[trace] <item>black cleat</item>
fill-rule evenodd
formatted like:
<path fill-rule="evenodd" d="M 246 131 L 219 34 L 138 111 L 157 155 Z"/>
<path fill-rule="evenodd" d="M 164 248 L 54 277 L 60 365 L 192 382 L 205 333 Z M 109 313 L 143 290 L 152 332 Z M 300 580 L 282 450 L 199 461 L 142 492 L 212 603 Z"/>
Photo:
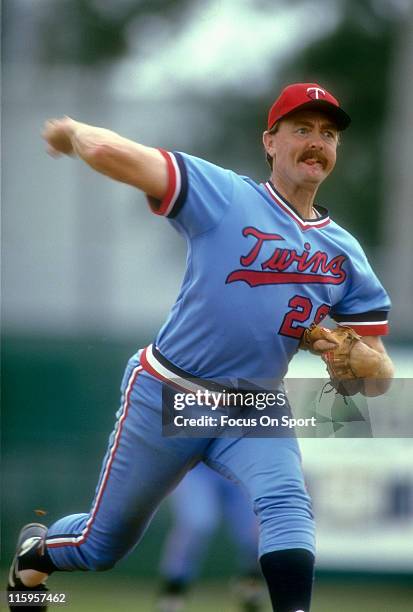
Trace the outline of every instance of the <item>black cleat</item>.
<path fill-rule="evenodd" d="M 27 569 L 31 566 L 27 564 L 27 559 L 41 553 L 47 532 L 47 528 L 43 525 L 38 523 L 30 523 L 23 527 L 18 537 L 16 548 L 16 554 L 10 568 L 7 589 L 9 596 L 9 611 L 21 610 L 28 606 L 19 605 L 19 600 L 22 604 L 24 600 L 35 602 L 39 599 L 39 606 L 30 605 L 30 612 L 43 612 L 47 611 L 47 605 L 42 605 L 42 594 L 48 592 L 47 587 L 42 583 L 34 587 L 28 587 L 22 583 L 18 576 L 19 568 L 21 569 L 21 562 Z"/>

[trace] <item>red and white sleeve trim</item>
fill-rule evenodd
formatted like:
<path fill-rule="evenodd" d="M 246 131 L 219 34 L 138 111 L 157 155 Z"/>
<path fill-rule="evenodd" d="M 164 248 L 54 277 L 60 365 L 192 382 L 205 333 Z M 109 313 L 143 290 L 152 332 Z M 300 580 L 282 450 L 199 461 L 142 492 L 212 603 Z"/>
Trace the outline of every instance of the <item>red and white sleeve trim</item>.
<path fill-rule="evenodd" d="M 166 193 L 162 201 L 157 200 L 149 195 L 147 196 L 148 202 L 153 212 L 158 215 L 167 216 L 171 213 L 179 197 L 181 190 L 182 179 L 181 178 L 181 173 L 175 156 L 171 153 L 162 149 L 158 149 L 165 159 L 167 164 L 168 180 L 168 185 Z"/>
<path fill-rule="evenodd" d="M 371 322 L 341 321 L 337 325 L 351 327 L 357 333 L 362 336 L 383 336 L 389 334 L 389 328 L 388 321 Z"/>

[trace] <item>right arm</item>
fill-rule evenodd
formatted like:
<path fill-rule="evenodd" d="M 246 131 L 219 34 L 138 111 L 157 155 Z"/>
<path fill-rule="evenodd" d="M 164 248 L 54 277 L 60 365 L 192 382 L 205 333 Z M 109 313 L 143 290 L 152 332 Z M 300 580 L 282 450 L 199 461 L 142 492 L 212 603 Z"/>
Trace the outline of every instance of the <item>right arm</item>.
<path fill-rule="evenodd" d="M 128 184 L 141 190 L 159 202 L 163 200 L 168 188 L 168 173 L 166 160 L 158 149 L 145 146 L 123 137 L 112 131 L 82 123 L 66 117 L 62 119 L 53 119 L 46 122 L 44 129 L 43 136 L 48 145 L 48 152 L 56 158 L 62 154 L 71 155 L 76 155 L 96 171 L 118 181 Z"/>

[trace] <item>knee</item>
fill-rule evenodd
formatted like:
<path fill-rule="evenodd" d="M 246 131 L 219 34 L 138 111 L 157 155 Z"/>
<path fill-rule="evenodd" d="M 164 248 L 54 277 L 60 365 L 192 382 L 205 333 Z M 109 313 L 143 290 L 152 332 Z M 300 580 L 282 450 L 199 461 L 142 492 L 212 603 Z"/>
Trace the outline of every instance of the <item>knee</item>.
<path fill-rule="evenodd" d="M 84 563 L 86 566 L 87 571 L 100 572 L 111 570 L 122 557 L 120 551 L 111 550 L 105 547 L 93 547 L 89 546 L 84 546 L 80 552 Z"/>
<path fill-rule="evenodd" d="M 299 495 L 278 496 L 261 498 L 256 502 L 256 511 L 259 517 L 260 528 L 259 549 L 260 556 L 270 551 L 294 548 L 301 548 L 306 549 L 314 553 L 315 547 L 315 525 L 309 496 L 304 492 Z"/>
<path fill-rule="evenodd" d="M 262 520 L 272 515 L 285 515 L 286 513 L 290 515 L 300 515 L 309 519 L 313 519 L 313 515 L 311 498 L 303 487 L 299 486 L 295 487 L 291 487 L 257 499 L 254 504 L 254 511 Z"/>
<path fill-rule="evenodd" d="M 100 572 L 107 571 L 113 568 L 117 564 L 117 559 L 109 558 L 89 558 L 87 561 L 89 571 L 93 571 Z"/>

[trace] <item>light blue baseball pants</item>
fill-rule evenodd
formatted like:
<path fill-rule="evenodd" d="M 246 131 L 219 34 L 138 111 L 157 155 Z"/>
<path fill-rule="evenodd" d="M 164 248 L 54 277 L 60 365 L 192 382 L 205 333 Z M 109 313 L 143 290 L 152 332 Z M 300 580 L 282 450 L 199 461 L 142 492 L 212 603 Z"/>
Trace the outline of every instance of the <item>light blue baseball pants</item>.
<path fill-rule="evenodd" d="M 90 512 L 65 516 L 50 526 L 46 541 L 47 549 L 54 564 L 61 570 L 106 570 L 134 549 L 140 540 L 163 498 L 175 487 L 189 469 L 201 460 L 221 474 L 240 484 L 246 492 L 259 521 L 259 556 L 275 550 L 302 548 L 314 552 L 314 524 L 310 500 L 304 484 L 299 448 L 296 438 L 187 438 L 162 437 L 162 383 L 142 368 L 139 358 L 136 354 L 128 363 L 121 387 L 122 395 L 120 407 L 104 461 Z"/>

